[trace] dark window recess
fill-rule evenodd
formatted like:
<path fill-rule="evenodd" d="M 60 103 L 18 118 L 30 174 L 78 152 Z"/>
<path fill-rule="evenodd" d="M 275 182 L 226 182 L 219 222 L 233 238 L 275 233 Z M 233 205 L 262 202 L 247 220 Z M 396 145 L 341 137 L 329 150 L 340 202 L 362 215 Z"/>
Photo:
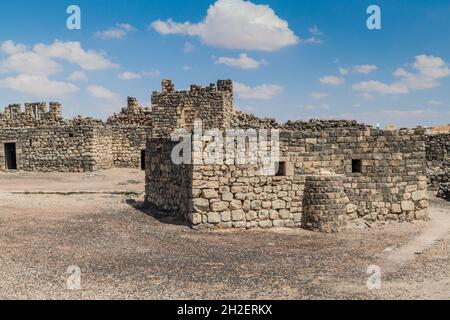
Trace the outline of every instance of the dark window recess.
<path fill-rule="evenodd" d="M 9 170 L 16 170 L 17 168 L 16 149 L 16 144 L 14 143 L 5 143 L 4 146 L 5 157 L 6 163 L 6 169 Z"/>
<path fill-rule="evenodd" d="M 73 138 L 74 136 L 74 134 L 73 133 L 69 133 L 69 138 Z"/>
<path fill-rule="evenodd" d="M 276 172 L 275 176 L 286 176 L 286 162 L 279 162 L 275 164 L 276 166 L 275 168 Z"/>
<path fill-rule="evenodd" d="M 145 150 L 141 150 L 141 170 L 145 170 L 146 169 L 145 160 Z"/>
<path fill-rule="evenodd" d="M 352 173 L 362 173 L 362 160 L 357 160 L 353 159 L 352 162 Z"/>
<path fill-rule="evenodd" d="M 32 146 L 32 140 L 30 138 L 29 145 L 31 148 Z"/>

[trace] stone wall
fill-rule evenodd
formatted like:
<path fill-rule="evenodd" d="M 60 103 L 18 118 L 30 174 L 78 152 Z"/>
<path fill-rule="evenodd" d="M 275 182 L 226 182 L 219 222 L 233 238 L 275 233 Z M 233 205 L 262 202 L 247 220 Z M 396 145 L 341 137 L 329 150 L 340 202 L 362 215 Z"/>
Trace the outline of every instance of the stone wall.
<path fill-rule="evenodd" d="M 146 164 L 146 195 L 145 199 L 147 203 L 150 203 L 165 211 L 179 215 L 188 221 L 192 221 L 192 165 L 176 165 L 172 162 L 171 153 L 175 143 L 169 139 L 159 138 L 154 139 L 148 139 L 147 143 Z"/>
<path fill-rule="evenodd" d="M 302 226 L 306 229 L 323 232 L 340 232 L 346 225 L 347 221 L 346 212 L 346 208 L 349 202 L 349 199 L 344 190 L 344 186 L 345 176 L 341 175 L 323 174 L 321 175 L 310 175 L 306 177 L 305 187 L 304 204 L 304 212 L 302 220 Z"/>
<path fill-rule="evenodd" d="M 166 157 L 163 163 L 164 173 L 148 171 L 147 190 L 147 200 L 166 209 L 177 208 L 168 204 L 165 199 L 179 199 L 179 176 L 188 172 L 192 175 L 192 184 L 189 195 L 193 203 L 182 208 L 191 208 L 187 215 L 192 226 L 196 228 L 211 227 L 215 228 L 296 227 L 305 226 L 322 231 L 339 231 L 348 220 L 363 219 L 370 223 L 389 221 L 409 221 L 427 218 L 428 199 L 425 166 L 425 139 L 422 129 L 389 131 L 380 130 L 367 127 L 361 131 L 356 125 L 350 128 L 332 129 L 317 131 L 281 131 L 280 136 L 281 161 L 286 169 L 281 176 L 262 176 L 257 165 L 192 165 L 191 170 L 182 171 Z M 340 191 L 332 190 L 321 195 L 316 194 L 325 187 L 313 179 L 326 170 L 325 179 L 338 179 Z M 320 213 L 317 209 L 328 195 L 331 200 L 323 204 L 333 209 L 333 216 L 327 209 Z M 161 159 L 151 153 L 148 165 L 157 166 Z M 156 182 L 159 187 L 155 190 L 151 185 Z"/>
<path fill-rule="evenodd" d="M 151 115 L 149 109 L 140 107 L 135 98 L 129 98 L 127 107 L 123 108 L 121 112 L 110 117 L 106 123 L 90 118 L 78 117 L 68 120 L 63 119 L 61 107 L 59 103 L 50 103 L 50 110 L 47 111 L 45 103 L 38 103 L 26 104 L 23 112 L 20 105 L 9 105 L 0 116 L 0 170 L 6 170 L 4 144 L 9 143 L 16 143 L 17 170 L 48 172 L 52 171 L 69 172 L 79 172 L 109 169 L 115 167 L 141 168 L 141 158 L 147 139 L 151 134 Z"/>
<path fill-rule="evenodd" d="M 171 81 L 165 80 L 162 84 L 162 92 L 153 92 L 152 99 L 152 116 L 153 136 L 158 137 L 167 137 L 177 128 L 192 129 L 195 119 L 203 119 L 205 127 L 212 128 L 224 128 L 229 127 L 232 111 L 233 91 L 232 82 L 228 80 L 220 80 L 215 84 L 211 84 L 205 88 L 196 85 L 192 85 L 189 91 L 176 91 L 174 86 Z"/>
<path fill-rule="evenodd" d="M 88 126 L 68 126 L 54 127 L 17 128 L 5 129 L 0 129 L 0 170 L 5 170 L 5 157 L 3 144 L 8 143 L 16 143 L 17 165 L 17 170 L 47 172 L 54 171 L 79 172 L 95 170 L 95 166 L 96 162 L 93 156 L 94 152 L 93 148 L 94 132 L 93 128 Z"/>
<path fill-rule="evenodd" d="M 261 176 L 258 166 L 218 165 L 210 165 L 204 166 L 194 165 L 193 170 L 192 192 L 193 204 L 193 213 L 191 223 L 195 228 L 206 227 L 229 228 L 246 228 L 297 227 L 301 226 L 302 201 L 304 188 L 304 176 L 296 176 L 277 177 L 273 176 Z"/>
<path fill-rule="evenodd" d="M 446 183 L 450 182 L 450 133 L 438 133 L 427 135 L 426 148 L 427 165 L 428 181 L 430 190 L 437 190 L 441 183 Z"/>

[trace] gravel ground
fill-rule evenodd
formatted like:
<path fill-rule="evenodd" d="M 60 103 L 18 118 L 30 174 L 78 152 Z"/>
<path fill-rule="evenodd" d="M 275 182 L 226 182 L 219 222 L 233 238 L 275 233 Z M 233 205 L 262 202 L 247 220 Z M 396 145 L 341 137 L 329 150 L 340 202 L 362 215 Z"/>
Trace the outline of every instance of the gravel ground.
<path fill-rule="evenodd" d="M 301 230 L 281 229 L 266 231 L 193 231 L 179 221 L 161 217 L 156 212 L 140 208 L 141 197 L 130 198 L 125 195 L 91 194 L 68 195 L 46 194 L 13 194 L 0 190 L 0 299 L 329 299 L 397 299 L 450 298 L 450 204 L 433 198 L 430 222 L 395 224 L 364 230 L 350 230 L 337 234 L 322 234 Z M 366 283 L 368 276 L 367 267 L 374 264 L 381 267 L 381 290 L 368 290 Z M 69 276 L 66 269 L 74 264 L 81 269 L 81 290 L 68 290 L 66 283 Z"/>

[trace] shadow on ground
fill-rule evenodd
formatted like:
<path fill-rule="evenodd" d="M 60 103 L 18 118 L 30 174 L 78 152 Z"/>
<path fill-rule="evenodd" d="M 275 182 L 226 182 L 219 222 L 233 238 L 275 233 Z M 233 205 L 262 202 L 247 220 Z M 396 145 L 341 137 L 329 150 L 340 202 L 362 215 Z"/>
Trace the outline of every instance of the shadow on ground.
<path fill-rule="evenodd" d="M 126 204 L 127 204 L 142 213 L 153 218 L 162 223 L 166 224 L 184 226 L 190 226 L 185 220 L 175 213 L 169 211 L 163 210 L 154 205 L 146 203 L 142 201 L 131 198 L 125 200 Z"/>

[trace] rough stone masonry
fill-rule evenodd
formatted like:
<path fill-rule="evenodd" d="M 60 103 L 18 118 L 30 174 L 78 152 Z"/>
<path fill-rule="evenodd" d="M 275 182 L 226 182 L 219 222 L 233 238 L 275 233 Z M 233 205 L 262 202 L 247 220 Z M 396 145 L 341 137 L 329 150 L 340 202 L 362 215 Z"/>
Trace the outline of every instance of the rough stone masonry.
<path fill-rule="evenodd" d="M 26 104 L 24 112 L 19 105 L 9 105 L 0 116 L 0 170 L 52 171 L 77 172 L 100 170 L 116 167 L 146 168 L 146 202 L 173 214 L 182 216 L 194 228 L 246 228 L 301 227 L 324 232 L 337 232 L 351 221 L 363 218 L 368 224 L 391 221 L 409 221 L 427 218 L 428 199 L 427 192 L 427 162 L 441 163 L 441 151 L 449 139 L 433 144 L 422 128 L 393 130 L 381 130 L 349 120 L 331 120 L 291 121 L 281 124 L 272 119 L 256 117 L 233 109 L 233 84 L 231 80 L 221 80 L 206 87 L 192 85 L 189 90 L 177 91 L 171 80 L 163 80 L 161 92 L 152 92 L 152 109 L 142 108 L 134 98 L 129 98 L 127 107 L 104 122 L 90 118 L 77 117 L 70 120 L 63 119 L 60 104 L 50 102 L 50 109 L 43 103 Z M 203 120 L 204 129 L 217 128 L 224 131 L 231 128 L 279 130 L 280 158 L 277 164 L 279 170 L 271 175 L 261 175 L 259 164 L 174 164 L 170 155 L 177 142 L 170 139 L 175 129 L 193 130 L 195 118 Z M 192 156 L 197 151 L 192 147 Z"/>
<path fill-rule="evenodd" d="M 244 228 L 301 227 L 326 232 L 337 232 L 348 222 L 357 219 L 363 219 L 370 223 L 393 221 L 409 221 L 427 218 L 428 201 L 425 144 L 426 137 L 424 129 L 381 130 L 351 121 L 290 121 L 282 125 L 271 119 L 263 119 L 233 110 L 233 90 L 231 81 L 220 81 L 205 88 L 193 85 L 189 91 L 176 91 L 171 81 L 164 81 L 162 91 L 152 94 L 153 108 L 157 110 L 153 122 L 154 133 L 147 143 L 146 190 L 146 201 L 175 214 L 180 214 L 195 228 Z M 170 159 L 172 149 L 175 144 L 170 138 L 170 134 L 177 128 L 192 130 L 195 118 L 206 120 L 203 127 L 208 128 L 280 129 L 280 170 L 275 175 L 269 176 L 260 175 L 259 165 L 221 164 L 192 164 L 174 165 Z"/>

